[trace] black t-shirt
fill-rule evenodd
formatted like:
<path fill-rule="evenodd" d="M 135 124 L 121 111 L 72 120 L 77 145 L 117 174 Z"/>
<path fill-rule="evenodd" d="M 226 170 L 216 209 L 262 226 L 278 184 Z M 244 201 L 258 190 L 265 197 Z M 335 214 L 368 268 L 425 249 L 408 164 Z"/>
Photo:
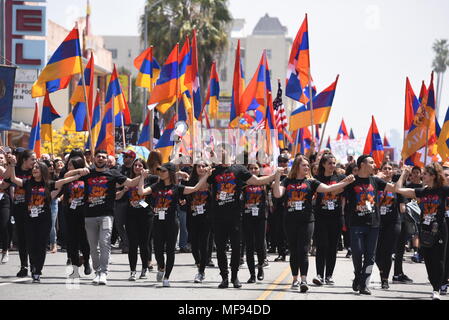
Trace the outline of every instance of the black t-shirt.
<path fill-rule="evenodd" d="M 251 179 L 252 175 L 243 165 L 236 165 L 238 164 L 227 167 L 221 166 L 217 166 L 208 179 L 208 183 L 212 186 L 213 208 L 214 217 L 218 219 L 240 219 L 241 207 L 241 203 L 240 199 L 242 188 L 247 180 Z"/>
<path fill-rule="evenodd" d="M 25 206 L 25 188 L 23 187 L 15 186 L 14 191 L 14 195 L 12 200 L 14 205 L 17 206 Z M 23 170 L 19 167 L 15 166 L 15 173 L 16 177 L 25 180 L 30 180 L 32 176 L 32 171 L 31 169 L 27 170 Z M 5 183 L 6 182 L 11 184 L 12 183 L 10 179 L 5 179 Z"/>
<path fill-rule="evenodd" d="M 78 179 L 80 180 L 73 181 L 64 185 L 63 187 L 64 201 L 70 211 L 70 212 L 75 211 L 80 211 L 78 210 L 84 211 L 85 195 L 85 181 L 82 179 Z"/>
<path fill-rule="evenodd" d="M 265 186 L 248 185 L 244 187 L 243 198 L 243 218 L 245 219 L 249 218 L 256 219 L 266 219 L 266 212 L 267 208 L 266 197 L 267 191 Z"/>
<path fill-rule="evenodd" d="M 46 192 L 46 187 L 43 181 L 37 182 L 33 178 L 28 180 L 23 180 L 23 187 L 25 190 L 25 198 L 28 205 L 28 210 L 27 219 L 30 219 L 31 221 L 46 220 L 51 220 L 51 212 L 50 205 L 51 199 L 50 192 L 55 190 L 55 185 L 53 181 L 48 182 L 48 189 Z"/>
<path fill-rule="evenodd" d="M 399 208 L 399 204 L 401 203 L 401 199 L 400 195 L 393 193 L 395 192 L 378 191 L 377 198 L 377 203 L 378 203 L 381 222 L 381 225 L 392 224 L 402 220 L 401 219 Z"/>
<path fill-rule="evenodd" d="M 166 185 L 161 181 L 151 185 L 152 193 L 151 192 L 152 207 L 155 214 L 155 223 L 174 223 L 177 218 L 177 209 L 180 197 L 180 195 L 184 193 L 185 186 L 179 184 L 175 185 Z"/>
<path fill-rule="evenodd" d="M 384 190 L 387 184 L 385 181 L 377 177 L 371 176 L 367 178 L 361 178 L 356 176 L 354 182 L 345 187 L 344 196 L 347 199 L 346 206 L 348 206 L 349 220 L 349 226 L 363 226 L 380 227 L 379 209 L 377 203 L 377 193 Z"/>
<path fill-rule="evenodd" d="M 430 231 L 432 224 L 436 221 L 441 227 L 444 222 L 445 210 L 445 205 L 446 199 L 449 194 L 449 187 L 445 186 L 439 188 L 433 189 L 427 187 L 415 189 L 416 198 L 417 198 L 420 209 L 421 209 L 420 222 L 422 230 Z"/>
<path fill-rule="evenodd" d="M 282 181 L 281 185 L 285 187 L 284 202 L 284 211 L 287 217 L 296 219 L 301 222 L 312 222 L 314 219 L 312 208 L 312 200 L 315 193 L 320 184 L 320 182 L 315 179 L 293 179 L 287 178 Z"/>
<path fill-rule="evenodd" d="M 342 198 L 341 194 L 335 195 L 331 193 L 317 193 L 317 195 L 314 210 L 315 217 L 318 219 L 327 219 L 332 218 L 337 219 L 341 218 L 342 213 L 341 198 Z M 331 176 L 327 176 L 319 177 L 318 180 L 322 183 L 331 186 L 338 183 L 346 177 L 343 175 L 338 175 L 334 174 Z"/>
<path fill-rule="evenodd" d="M 206 188 L 206 189 L 195 192 L 187 196 L 187 212 L 190 217 L 194 217 L 194 219 L 209 218 L 211 210 L 211 195 L 210 188 Z M 186 185 L 192 187 L 196 185 L 196 182 L 192 181 L 186 181 Z"/>
<path fill-rule="evenodd" d="M 114 214 L 116 190 L 116 184 L 123 184 L 127 179 L 127 177 L 123 176 L 116 170 L 112 170 L 108 169 L 102 172 L 99 172 L 94 169 L 91 169 L 89 174 L 84 177 L 83 178 L 86 187 L 85 192 L 85 217 L 113 216 Z"/>

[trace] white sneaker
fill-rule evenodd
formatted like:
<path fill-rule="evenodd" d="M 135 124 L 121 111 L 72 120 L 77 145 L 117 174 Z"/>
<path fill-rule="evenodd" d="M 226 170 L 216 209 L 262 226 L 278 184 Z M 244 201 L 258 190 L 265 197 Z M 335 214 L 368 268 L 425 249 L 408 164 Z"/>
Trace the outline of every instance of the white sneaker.
<path fill-rule="evenodd" d="M 170 287 L 170 283 L 168 279 L 164 279 L 163 282 L 163 287 Z"/>
<path fill-rule="evenodd" d="M 203 279 L 202 275 L 201 273 L 197 273 L 195 276 L 194 281 L 194 283 L 201 283 Z"/>
<path fill-rule="evenodd" d="M 157 282 L 161 282 L 163 278 L 165 272 L 163 271 L 159 271 L 157 272 L 157 276 L 156 278 Z"/>
<path fill-rule="evenodd" d="M 72 266 L 73 270 L 73 271 L 69 276 L 69 278 L 74 279 L 78 279 L 80 278 L 79 271 L 79 267 L 77 266 Z"/>
<path fill-rule="evenodd" d="M 6 253 L 2 253 L 1 265 L 2 264 L 6 264 L 9 260 L 9 252 L 7 251 Z"/>
<path fill-rule="evenodd" d="M 106 273 L 100 273 L 99 285 L 107 285 L 107 277 Z"/>
<path fill-rule="evenodd" d="M 136 281 L 136 271 L 131 271 L 130 274 L 130 276 L 128 280 L 131 281 Z"/>
<path fill-rule="evenodd" d="M 96 275 L 92 281 L 92 283 L 98 285 L 100 280 L 100 273 L 98 272 L 96 272 Z"/>
<path fill-rule="evenodd" d="M 432 297 L 432 300 L 439 300 L 441 299 L 438 291 L 433 291 L 432 295 L 431 299 Z"/>

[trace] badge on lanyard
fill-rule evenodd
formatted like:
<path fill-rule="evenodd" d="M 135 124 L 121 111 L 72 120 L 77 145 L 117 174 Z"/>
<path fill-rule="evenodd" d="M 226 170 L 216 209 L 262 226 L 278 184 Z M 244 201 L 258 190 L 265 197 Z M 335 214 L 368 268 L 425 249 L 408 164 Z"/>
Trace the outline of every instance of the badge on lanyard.
<path fill-rule="evenodd" d="M 366 206 L 367 210 L 371 212 L 372 211 L 372 207 L 371 202 L 367 201 L 366 202 Z"/>
<path fill-rule="evenodd" d="M 387 213 L 387 207 L 385 206 L 381 206 L 380 214 L 382 215 L 386 215 Z"/>
<path fill-rule="evenodd" d="M 296 201 L 295 204 L 295 210 L 299 211 L 303 210 L 303 201 Z"/>
<path fill-rule="evenodd" d="M 227 194 L 226 192 L 222 191 L 221 190 L 219 197 L 219 199 L 223 201 L 226 200 Z"/>
<path fill-rule="evenodd" d="M 335 206 L 334 201 L 330 200 L 331 201 L 327 201 L 328 210 L 331 211 L 335 210 Z"/>
<path fill-rule="evenodd" d="M 198 205 L 200 206 L 196 206 L 196 213 L 199 215 L 204 214 L 204 205 Z"/>
<path fill-rule="evenodd" d="M 77 205 L 78 205 L 78 201 L 76 200 L 77 199 L 73 200 L 70 206 L 70 209 L 74 209 L 72 210 L 76 209 Z"/>
<path fill-rule="evenodd" d="M 147 203 L 143 200 L 142 199 L 139 203 L 139 205 L 143 207 L 144 208 L 148 207 L 148 203 Z"/>
<path fill-rule="evenodd" d="M 252 215 L 253 216 L 258 216 L 259 208 L 257 207 L 251 207 Z"/>
<path fill-rule="evenodd" d="M 166 211 L 164 210 L 160 210 L 158 213 L 159 220 L 165 220 Z"/>
<path fill-rule="evenodd" d="M 422 222 L 426 225 L 430 225 L 430 224 L 432 220 L 432 215 L 426 215 L 424 219 L 424 222 Z"/>
<path fill-rule="evenodd" d="M 31 211 L 30 217 L 33 218 L 38 217 L 39 214 L 38 209 L 37 207 L 33 207 L 32 206 Z"/>

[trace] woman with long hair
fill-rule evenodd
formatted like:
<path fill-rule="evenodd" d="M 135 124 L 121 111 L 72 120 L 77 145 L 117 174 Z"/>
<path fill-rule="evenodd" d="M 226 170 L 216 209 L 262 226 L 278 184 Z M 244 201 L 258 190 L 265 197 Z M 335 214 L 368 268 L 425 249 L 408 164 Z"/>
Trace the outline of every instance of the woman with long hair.
<path fill-rule="evenodd" d="M 6 264 L 9 260 L 9 252 L 8 252 L 10 241 L 8 226 L 10 219 L 10 211 L 11 207 L 9 195 L 7 191 L 8 190 L 0 189 L 0 240 L 2 243 L 2 252 L 1 263 Z M 6 166 L 7 166 L 6 156 L 4 153 L 0 153 L 0 184 L 3 184 L 3 176 L 7 170 Z"/>
<path fill-rule="evenodd" d="M 45 261 L 46 251 L 46 247 L 49 239 L 51 224 L 51 211 L 50 207 L 51 195 L 51 191 L 58 189 L 65 184 L 80 178 L 80 175 L 75 175 L 71 177 L 59 180 L 55 182 L 50 179 L 47 165 L 43 162 L 36 162 L 33 167 L 32 172 L 32 176 L 29 180 L 16 177 L 14 170 L 11 170 L 11 182 L 20 187 L 24 188 L 25 192 L 25 203 L 27 206 L 27 213 L 25 217 L 25 228 L 27 235 L 27 249 L 29 253 L 32 277 L 34 283 L 39 282 L 42 269 Z M 14 157 L 9 157 L 10 166 L 15 166 L 16 162 Z"/>
<path fill-rule="evenodd" d="M 333 285 L 334 281 L 332 277 L 336 262 L 337 247 L 341 237 L 342 221 L 342 201 L 341 194 L 333 193 L 318 193 L 317 196 L 314 210 L 315 216 L 315 225 L 314 232 L 316 248 L 316 268 L 317 276 L 313 279 L 313 283 L 319 286 L 324 284 Z M 338 183 L 346 177 L 336 174 L 336 160 L 335 156 L 329 153 L 324 153 L 320 159 L 318 166 L 316 179 L 322 183 L 330 186 Z"/>
<path fill-rule="evenodd" d="M 145 196 L 139 195 L 137 186 L 135 187 L 127 188 L 128 208 L 125 226 L 128 237 L 129 245 L 128 258 L 131 270 L 129 280 L 132 281 L 136 281 L 137 252 L 139 247 L 142 266 L 142 270 L 139 279 L 145 279 L 147 278 L 146 274 L 148 269 L 149 257 L 149 251 L 148 244 L 153 224 L 153 213 Z M 132 164 L 130 178 L 133 179 L 142 174 L 142 171 L 147 169 L 147 165 L 145 161 L 137 157 Z M 154 180 L 154 178 L 145 180 L 144 188 L 150 186 Z"/>
<path fill-rule="evenodd" d="M 308 290 L 307 280 L 308 266 L 308 253 L 314 226 L 314 219 L 312 209 L 312 198 L 316 192 L 328 193 L 340 190 L 353 181 L 354 177 L 351 175 L 347 177 L 340 182 L 331 186 L 328 186 L 314 179 L 310 178 L 310 168 L 309 159 L 299 154 L 294 161 L 291 170 L 285 180 L 280 185 L 280 171 L 276 171 L 275 180 L 273 187 L 273 191 L 275 198 L 284 198 L 284 212 L 285 216 L 284 225 L 286 232 L 290 253 L 290 266 L 293 278 L 292 289 L 304 292 Z M 298 280 L 298 269 L 300 269 L 301 275 L 301 284 Z"/>
<path fill-rule="evenodd" d="M 85 187 L 85 183 L 83 179 L 78 179 L 63 186 L 63 199 L 65 219 L 67 228 L 67 251 L 72 265 L 73 271 L 70 277 L 74 279 L 79 278 L 79 267 L 83 264 L 84 266 L 84 274 L 87 275 L 91 274 L 92 270 L 89 263 L 90 253 L 90 249 L 85 228 L 84 205 Z M 86 168 L 85 159 L 78 156 L 72 156 L 68 162 L 67 167 L 68 171 Z M 83 263 L 80 262 L 79 251 L 81 251 L 83 259 Z"/>
<path fill-rule="evenodd" d="M 349 222 L 350 216 L 349 207 L 345 205 L 343 211 L 344 211 L 343 216 L 343 223 L 342 230 L 344 247 L 345 247 L 347 251 L 346 258 L 350 258 L 352 255 L 350 236 L 350 229 Z M 345 173 L 346 176 L 351 175 L 357 176 L 358 171 L 358 167 L 356 163 L 349 163 L 346 168 Z M 342 202 L 345 203 L 345 201 Z"/>
<path fill-rule="evenodd" d="M 211 199 L 211 195 L 208 183 L 206 183 L 201 189 L 193 193 L 187 197 L 187 204 L 190 226 L 190 236 L 192 252 L 195 262 L 198 268 L 198 272 L 195 276 L 194 281 L 196 283 L 201 283 L 205 278 L 205 268 L 208 262 L 209 256 L 208 257 L 209 238 L 211 227 L 210 215 L 211 211 L 210 203 Z M 188 186 L 195 186 L 202 177 L 206 175 L 209 164 L 202 160 L 193 165 L 193 170 L 189 180 L 186 184 Z"/>
<path fill-rule="evenodd" d="M 250 277 L 247 283 L 255 283 L 256 281 L 254 251 L 256 251 L 258 259 L 258 263 L 257 267 L 258 271 L 257 276 L 257 280 L 262 281 L 264 278 L 264 273 L 263 266 L 265 258 L 265 249 L 264 251 L 267 211 L 267 192 L 265 184 L 261 186 L 253 185 L 246 185 L 243 189 L 242 227 L 246 250 L 246 256 L 248 268 L 250 273 Z M 248 171 L 255 176 L 260 176 L 261 167 L 260 163 L 248 164 Z"/>
<path fill-rule="evenodd" d="M 171 163 L 166 163 L 158 168 L 161 181 L 155 183 L 148 187 L 144 187 L 145 181 L 149 174 L 149 171 L 143 171 L 139 182 L 138 193 L 141 196 L 151 195 L 152 201 L 152 206 L 156 216 L 154 223 L 154 237 L 155 253 L 158 266 L 157 281 L 162 281 L 164 287 L 170 287 L 169 278 L 174 265 L 176 241 L 179 229 L 179 221 L 176 214 L 177 208 L 181 194 L 187 195 L 198 191 L 206 182 L 211 172 L 210 167 L 205 174 L 194 187 L 179 185 L 176 176 L 176 166 Z M 165 262 L 164 253 L 164 246 L 167 259 Z"/>
<path fill-rule="evenodd" d="M 424 167 L 424 172 L 422 178 L 424 187 L 415 189 L 402 187 L 406 177 L 411 171 L 409 167 L 405 167 L 395 187 L 395 192 L 399 193 L 408 198 L 416 198 L 421 209 L 420 224 L 421 227 L 419 237 L 425 264 L 429 280 L 433 288 L 432 300 L 440 300 L 439 290 L 444 282 L 444 265 L 446 246 L 448 238 L 448 229 L 445 220 L 445 207 L 446 199 L 449 194 L 449 187 L 445 185 L 445 179 L 443 169 L 439 163 L 433 163 Z"/>

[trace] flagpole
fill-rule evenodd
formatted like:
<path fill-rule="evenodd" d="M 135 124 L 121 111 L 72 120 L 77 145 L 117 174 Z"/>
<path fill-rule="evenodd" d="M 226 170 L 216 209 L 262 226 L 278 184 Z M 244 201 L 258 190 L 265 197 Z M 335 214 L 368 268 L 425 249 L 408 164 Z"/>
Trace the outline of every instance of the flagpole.
<path fill-rule="evenodd" d="M 321 137 L 318 150 L 318 154 L 320 152 L 322 144 L 324 137 L 327 124 L 328 121 L 326 121 L 324 125 L 323 130 L 321 134 Z"/>
<path fill-rule="evenodd" d="M 84 73 L 84 69 L 82 61 L 82 58 L 80 58 L 81 76 L 83 88 L 84 98 L 86 107 L 86 111 L 88 126 L 89 135 L 92 136 L 91 131 L 91 123 L 88 105 L 89 104 L 87 96 L 87 92 L 86 87 Z M 92 141 L 92 139 L 91 138 L 90 144 L 91 150 L 93 150 Z M 78 30 L 78 24 L 76 21 L 76 26 Z"/>
<path fill-rule="evenodd" d="M 148 90 L 148 100 L 146 100 L 146 105 L 144 110 L 147 110 L 148 113 L 149 115 L 149 129 L 148 127 L 149 133 L 149 147 L 150 151 L 153 150 L 153 146 L 154 128 L 154 109 L 148 110 L 147 109 L 148 107 L 148 102 L 151 97 L 152 92 L 153 88 L 153 80 L 151 77 L 151 81 L 150 86 Z M 153 48 L 153 46 L 150 47 Z"/>
<path fill-rule="evenodd" d="M 430 124 L 429 121 L 431 120 L 429 120 L 427 125 L 426 126 L 426 140 L 425 151 L 424 164 L 424 168 L 427 164 L 427 160 L 428 148 L 428 142 L 429 128 Z"/>
<path fill-rule="evenodd" d="M 311 131 L 312 139 L 315 140 L 313 124 L 313 99 L 312 94 L 311 79 L 310 62 L 309 65 L 309 70 L 308 74 L 309 84 L 309 99 L 310 105 L 311 123 Z"/>
<path fill-rule="evenodd" d="M 297 133 L 295 141 L 296 145 L 295 143 L 295 151 L 294 156 L 298 153 L 298 149 L 299 143 L 298 139 L 299 139 L 300 128 L 298 128 L 297 131 Z"/>

